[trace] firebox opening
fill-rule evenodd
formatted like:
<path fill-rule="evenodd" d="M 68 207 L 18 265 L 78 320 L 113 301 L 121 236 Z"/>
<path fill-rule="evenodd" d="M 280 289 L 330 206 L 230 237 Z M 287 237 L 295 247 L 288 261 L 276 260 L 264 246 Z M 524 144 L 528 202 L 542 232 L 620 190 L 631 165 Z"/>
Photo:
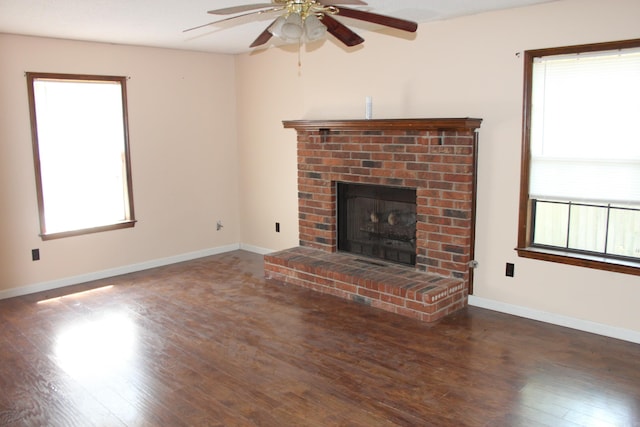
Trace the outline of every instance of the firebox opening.
<path fill-rule="evenodd" d="M 337 187 L 338 250 L 344 251 L 403 264 L 415 266 L 416 262 L 416 189 L 384 186 L 344 183 L 338 182 Z"/>

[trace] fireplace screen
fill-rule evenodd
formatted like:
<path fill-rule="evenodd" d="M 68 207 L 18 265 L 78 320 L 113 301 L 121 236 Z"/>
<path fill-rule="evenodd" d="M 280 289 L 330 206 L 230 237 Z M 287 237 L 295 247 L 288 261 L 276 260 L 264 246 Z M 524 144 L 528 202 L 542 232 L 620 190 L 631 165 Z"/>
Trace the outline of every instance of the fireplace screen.
<path fill-rule="evenodd" d="M 340 250 L 409 265 L 415 265 L 416 259 L 416 193 L 414 189 L 369 185 L 338 183 L 337 187 L 338 197 L 338 249 Z"/>

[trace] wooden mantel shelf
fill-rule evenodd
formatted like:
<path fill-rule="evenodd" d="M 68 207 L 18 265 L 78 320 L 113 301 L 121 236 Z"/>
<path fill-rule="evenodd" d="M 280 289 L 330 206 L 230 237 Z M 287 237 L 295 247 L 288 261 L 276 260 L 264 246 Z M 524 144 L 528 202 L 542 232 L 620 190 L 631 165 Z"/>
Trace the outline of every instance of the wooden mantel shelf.
<path fill-rule="evenodd" d="M 479 128 L 483 119 L 468 118 L 414 118 L 392 119 L 359 119 L 351 120 L 347 119 L 341 120 L 295 120 L 283 121 L 284 128 L 293 128 L 298 131 L 329 130 L 436 130 L 457 130 L 461 129 L 472 130 Z"/>

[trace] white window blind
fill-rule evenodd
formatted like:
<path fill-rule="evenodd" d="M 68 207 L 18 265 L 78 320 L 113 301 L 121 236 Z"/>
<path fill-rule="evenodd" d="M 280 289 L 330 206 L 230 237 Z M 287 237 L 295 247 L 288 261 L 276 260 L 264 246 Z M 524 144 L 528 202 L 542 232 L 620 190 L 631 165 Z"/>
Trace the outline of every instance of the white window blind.
<path fill-rule="evenodd" d="M 531 120 L 531 154 L 530 197 L 540 199 L 636 204 L 640 203 L 640 79 L 640 49 L 627 49 L 614 51 L 553 56 L 537 58 L 533 65 Z"/>

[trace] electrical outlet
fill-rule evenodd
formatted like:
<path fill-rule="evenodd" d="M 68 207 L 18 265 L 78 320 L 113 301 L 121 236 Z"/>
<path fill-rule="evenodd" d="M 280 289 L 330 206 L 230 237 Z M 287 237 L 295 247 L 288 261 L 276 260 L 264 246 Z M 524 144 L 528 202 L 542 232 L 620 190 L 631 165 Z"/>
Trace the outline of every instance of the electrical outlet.
<path fill-rule="evenodd" d="M 514 271 L 515 265 L 512 263 L 506 263 L 506 269 L 505 273 L 507 277 L 514 277 Z"/>
<path fill-rule="evenodd" d="M 275 224 L 275 230 L 278 234 L 280 231 L 280 224 L 281 223 L 277 222 Z"/>
<path fill-rule="evenodd" d="M 40 260 L 40 254 L 39 249 L 32 249 L 32 261 L 36 261 Z"/>
<path fill-rule="evenodd" d="M 218 220 L 216 224 L 216 231 L 220 231 L 223 227 L 222 221 L 220 220 Z"/>

